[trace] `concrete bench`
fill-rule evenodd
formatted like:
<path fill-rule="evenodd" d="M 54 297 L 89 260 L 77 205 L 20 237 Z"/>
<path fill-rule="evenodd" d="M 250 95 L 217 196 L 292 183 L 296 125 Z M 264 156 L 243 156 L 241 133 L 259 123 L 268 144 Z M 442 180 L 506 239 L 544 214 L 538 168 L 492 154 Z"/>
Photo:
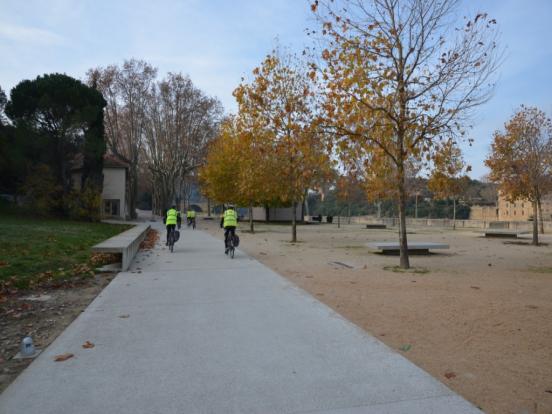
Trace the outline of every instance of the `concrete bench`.
<path fill-rule="evenodd" d="M 92 251 L 96 253 L 118 253 L 122 254 L 121 270 L 126 271 L 129 267 L 138 251 L 140 244 L 145 237 L 150 228 L 150 224 L 139 224 L 130 229 L 108 239 L 92 247 Z"/>
<path fill-rule="evenodd" d="M 387 228 L 386 224 L 382 224 L 372 223 L 370 224 L 366 224 L 366 229 L 385 229 Z"/>
<path fill-rule="evenodd" d="M 449 245 L 444 243 L 424 242 L 409 242 L 408 245 L 408 253 L 415 254 L 429 254 L 429 249 L 449 249 Z M 400 250 L 400 244 L 397 242 L 375 242 L 371 243 L 368 243 L 368 247 L 374 250 L 381 250 L 383 254 L 399 254 Z"/>
<path fill-rule="evenodd" d="M 509 222 L 503 222 L 493 221 L 495 222 L 490 222 L 488 223 L 489 227 L 489 229 L 509 229 Z"/>
<path fill-rule="evenodd" d="M 488 229 L 483 232 L 485 237 L 509 238 L 517 238 L 527 232 L 513 230 L 499 229 Z"/>

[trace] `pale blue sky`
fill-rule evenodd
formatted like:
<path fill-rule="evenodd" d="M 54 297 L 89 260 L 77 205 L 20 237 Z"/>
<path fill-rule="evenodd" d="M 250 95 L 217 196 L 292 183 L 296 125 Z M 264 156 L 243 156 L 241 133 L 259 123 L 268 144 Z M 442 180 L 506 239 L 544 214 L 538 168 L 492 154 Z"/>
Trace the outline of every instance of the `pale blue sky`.
<path fill-rule="evenodd" d="M 169 71 L 188 73 L 197 86 L 221 100 L 228 112 L 236 109 L 231 93 L 242 77 L 250 72 L 274 46 L 276 36 L 281 44 L 299 51 L 308 43 L 304 28 L 314 27 L 307 0 L 149 0 L 0 0 L 0 86 L 7 92 L 21 80 L 33 78 L 43 73 L 62 72 L 81 79 L 90 67 L 122 62 L 126 58 L 134 57 L 146 60 L 159 68 L 161 75 Z M 498 84 L 494 98 L 479 110 L 473 121 L 474 127 L 471 133 L 475 140 L 473 147 L 465 149 L 466 158 L 473 167 L 472 177 L 477 178 L 486 172 L 483 161 L 488 151 L 493 131 L 501 126 L 520 104 L 537 105 L 552 116 L 552 0 L 465 0 L 465 9 L 486 11 L 498 20 L 501 33 L 501 43 L 506 49 L 506 59 L 500 71 Z"/>

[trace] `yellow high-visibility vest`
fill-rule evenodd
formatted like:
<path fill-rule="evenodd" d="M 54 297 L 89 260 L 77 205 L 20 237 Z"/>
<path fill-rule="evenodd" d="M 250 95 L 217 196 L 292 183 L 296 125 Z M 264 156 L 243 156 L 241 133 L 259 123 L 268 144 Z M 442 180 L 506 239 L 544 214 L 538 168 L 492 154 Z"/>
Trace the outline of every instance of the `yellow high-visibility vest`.
<path fill-rule="evenodd" d="M 224 213 L 224 218 L 223 227 L 227 227 L 231 226 L 236 227 L 237 225 L 237 214 L 235 210 L 231 209 L 227 209 Z"/>
<path fill-rule="evenodd" d="M 176 225 L 177 223 L 177 216 L 178 214 L 176 210 L 171 208 L 167 212 L 166 221 L 166 225 Z"/>

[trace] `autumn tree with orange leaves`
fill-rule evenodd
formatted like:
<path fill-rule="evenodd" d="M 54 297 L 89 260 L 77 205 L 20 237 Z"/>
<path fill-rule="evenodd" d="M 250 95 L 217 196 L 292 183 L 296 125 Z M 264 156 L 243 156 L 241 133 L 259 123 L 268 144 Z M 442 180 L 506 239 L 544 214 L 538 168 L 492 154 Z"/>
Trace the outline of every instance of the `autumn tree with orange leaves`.
<path fill-rule="evenodd" d="M 199 179 L 203 193 L 207 197 L 212 200 L 220 202 L 230 202 L 237 203 L 239 195 L 235 188 L 240 167 L 239 160 L 239 137 L 237 132 L 234 118 L 229 117 L 221 123 L 219 132 L 215 139 L 209 144 L 205 163 L 199 170 Z"/>
<path fill-rule="evenodd" d="M 219 134 L 209 147 L 206 161 L 199 172 L 200 181 L 204 194 L 210 199 L 223 203 L 231 203 L 249 207 L 249 219 L 250 231 L 254 234 L 253 206 L 270 204 L 274 198 L 272 192 L 279 181 L 273 172 L 277 170 L 270 146 L 270 141 L 262 136 L 262 131 L 257 131 L 256 135 L 234 116 L 230 116 L 222 123 Z"/>
<path fill-rule="evenodd" d="M 522 106 L 516 114 L 505 124 L 504 131 L 495 132 L 490 154 L 485 163 L 491 170 L 490 180 L 499 184 L 499 190 L 511 203 L 522 198 L 532 203 L 533 211 L 533 244 L 538 246 L 538 206 L 543 196 L 552 191 L 552 121 L 539 108 Z"/>
<path fill-rule="evenodd" d="M 250 83 L 242 82 L 234 92 L 239 108 L 237 117 L 242 129 L 254 137 L 261 137 L 263 142 L 257 142 L 261 149 L 266 149 L 265 158 L 270 161 L 271 178 L 266 177 L 267 192 L 282 205 L 292 205 L 292 242 L 297 242 L 296 209 L 304 201 L 307 191 L 326 175 L 330 168 L 330 161 L 327 154 L 322 134 L 315 129 L 316 107 L 314 85 L 307 73 L 307 67 L 294 56 L 273 50 L 253 73 L 254 77 Z"/>
<path fill-rule="evenodd" d="M 469 177 L 465 174 L 472 169 L 464 162 L 460 148 L 456 146 L 452 140 L 448 140 L 438 147 L 433 160 L 434 168 L 428 181 L 428 189 L 434 193 L 435 198 L 440 199 L 453 199 L 453 229 L 456 229 L 456 203 L 458 199 L 466 190 L 469 184 Z"/>
<path fill-rule="evenodd" d="M 310 5 L 322 27 L 314 34 L 324 46 L 321 55 L 322 61 L 312 63 L 312 76 L 324 82 L 326 102 L 323 122 L 325 130 L 333 132 L 338 148 L 352 147 L 356 158 L 370 159 L 371 174 L 382 175 L 397 194 L 400 226 L 400 267 L 409 268 L 406 225 L 406 202 L 408 191 L 405 170 L 410 159 L 430 161 L 440 137 L 451 136 L 462 138 L 464 124 L 471 110 L 484 103 L 490 98 L 493 87 L 491 78 L 500 60 L 496 44 L 495 20 L 483 12 L 456 25 L 451 25 L 459 4 L 458 0 L 344 0 L 339 2 L 318 0 Z"/>

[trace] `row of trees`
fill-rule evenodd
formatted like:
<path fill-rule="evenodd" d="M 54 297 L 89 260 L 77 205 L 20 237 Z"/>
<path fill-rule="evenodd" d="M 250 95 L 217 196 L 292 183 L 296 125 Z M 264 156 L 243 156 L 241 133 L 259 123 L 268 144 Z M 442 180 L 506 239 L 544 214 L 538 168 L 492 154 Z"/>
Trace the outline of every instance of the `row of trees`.
<path fill-rule="evenodd" d="M 458 197 L 440 197 L 428 189 L 429 179 L 420 177 L 413 184 L 414 192 L 410 192 L 406 205 L 406 217 L 421 218 L 445 218 L 454 219 L 455 211 L 457 219 L 469 219 L 471 205 L 495 205 L 498 197 L 496 184 L 460 177 L 460 184 L 464 184 Z M 380 217 L 397 217 L 398 213 L 396 199 L 384 199 L 368 202 L 361 182 L 354 185 L 342 187 L 341 183 L 350 179 L 344 176 L 339 176 L 337 181 L 332 180 L 323 191 L 309 192 L 307 210 L 310 215 L 353 216 L 374 215 Z"/>
<path fill-rule="evenodd" d="M 235 140 L 243 142 L 250 152 L 242 157 L 234 168 L 240 168 L 249 159 L 259 160 L 268 171 L 278 172 L 277 179 L 272 181 L 255 167 L 249 174 L 260 176 L 272 195 L 295 206 L 326 172 L 332 161 L 339 163 L 339 170 L 363 183 L 369 198 L 391 197 L 397 199 L 400 222 L 400 266 L 409 268 L 406 225 L 406 204 L 411 184 L 420 168 L 435 169 L 434 190 L 445 195 L 450 188 L 447 180 L 459 178 L 466 167 L 458 161 L 458 142 L 467 139 L 464 129 L 471 111 L 488 100 L 493 90 L 492 77 L 501 59 L 496 44 L 495 20 L 482 12 L 454 26 L 458 0 L 344 0 L 339 2 L 314 0 L 310 6 L 320 26 L 311 32 L 317 45 L 307 69 L 299 62 L 273 52 L 255 72 L 251 82 L 240 85 L 235 92 L 239 107 L 237 116 L 230 122 Z M 205 189 L 212 197 L 221 201 L 230 199 L 218 189 L 215 171 L 223 169 L 224 161 L 219 165 L 210 157 L 203 173 Z M 249 205 L 266 202 L 266 190 L 251 197 L 240 185 L 232 199 L 241 202 L 243 196 Z M 291 239 L 296 240 L 295 225 Z M 227 139 L 221 133 L 219 140 Z"/>
<path fill-rule="evenodd" d="M 99 219 L 103 178 L 103 157 L 107 150 L 129 166 L 129 209 L 131 217 L 136 217 L 136 205 L 140 179 L 146 179 L 154 190 L 154 199 L 157 213 L 189 192 L 190 183 L 194 178 L 196 168 L 203 162 L 207 144 L 216 135 L 223 108 L 218 100 L 207 96 L 193 84 L 189 78 L 178 73 L 170 73 L 163 79 L 157 80 L 157 70 L 146 62 L 133 59 L 122 64 L 88 70 L 85 83 L 66 75 L 56 74 L 40 76 L 34 80 L 25 80 L 12 89 L 9 100 L 0 88 L 0 192 L 22 197 L 36 213 L 52 214 L 91 219 Z M 74 177 L 80 177 L 80 182 L 74 183 Z"/>
<path fill-rule="evenodd" d="M 18 196 L 23 196 L 23 202 L 33 209 L 34 214 L 55 214 L 68 217 L 94 219 L 99 216 L 101 199 L 103 155 L 105 151 L 103 112 L 106 102 L 98 91 L 69 76 L 58 74 L 50 74 L 23 81 L 11 90 L 10 100 L 0 88 L 0 191 Z M 80 182 L 74 184 L 71 173 L 76 167 L 80 173 Z"/>
<path fill-rule="evenodd" d="M 205 165 L 199 174 L 206 195 L 215 200 L 249 206 L 250 227 L 253 232 L 252 207 L 258 205 L 292 206 L 292 242 L 297 241 L 296 220 L 297 207 L 304 202 L 308 189 L 322 183 L 330 170 L 331 164 L 323 134 L 318 131 L 316 121 L 316 106 L 313 81 L 308 75 L 306 68 L 297 57 L 276 50 L 266 57 L 261 66 L 253 70 L 254 79 L 249 83 L 242 83 L 233 92 L 238 104 L 238 114 L 225 120 L 217 140 L 212 145 Z"/>
<path fill-rule="evenodd" d="M 213 139 L 217 132 L 222 112 L 222 106 L 217 99 L 209 97 L 194 85 L 190 78 L 179 73 L 170 73 L 164 78 L 158 81 L 156 68 L 144 61 L 133 59 L 124 62 L 121 66 L 114 65 L 90 69 L 87 74 L 87 83 L 94 86 L 101 91 L 107 102 L 105 112 L 106 140 L 110 151 L 129 165 L 129 204 L 131 217 L 135 217 L 138 198 L 139 180 L 149 180 L 153 193 L 154 210 L 159 214 L 172 202 L 178 203 L 194 178 L 196 168 L 203 162 L 207 143 Z"/>

